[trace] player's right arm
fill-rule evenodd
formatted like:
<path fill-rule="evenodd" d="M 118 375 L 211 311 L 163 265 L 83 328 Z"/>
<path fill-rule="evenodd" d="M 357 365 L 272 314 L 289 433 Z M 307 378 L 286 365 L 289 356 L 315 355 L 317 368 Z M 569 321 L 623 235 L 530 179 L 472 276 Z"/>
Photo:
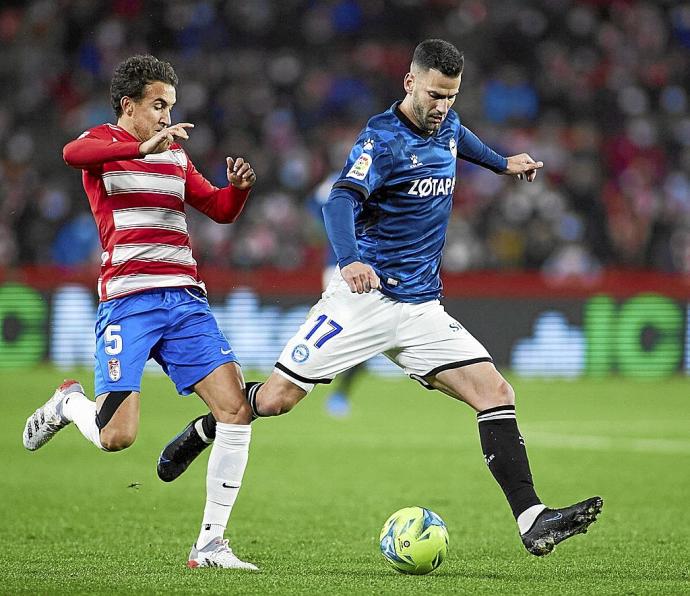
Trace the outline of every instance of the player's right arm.
<path fill-rule="evenodd" d="M 328 200 L 322 208 L 327 234 L 335 252 L 342 276 L 353 293 L 363 294 L 380 287 L 380 280 L 371 266 L 362 262 L 357 246 L 354 223 L 356 206 L 359 199 L 355 190 L 344 187 L 337 187 L 332 190 Z"/>
<path fill-rule="evenodd" d="M 82 133 L 79 137 L 63 147 L 63 158 L 67 165 L 79 169 L 92 169 L 109 161 L 126 160 L 141 157 L 139 153 L 139 142 L 135 141 L 127 142 L 115 141 L 109 131 L 107 126 L 100 126 Z"/>
<path fill-rule="evenodd" d="M 341 269 L 341 275 L 348 285 L 351 291 L 358 294 L 367 293 L 373 289 L 380 289 L 380 279 L 371 266 L 361 262 L 356 261 Z"/>
<path fill-rule="evenodd" d="M 167 150 L 176 138 L 188 139 L 188 135 L 185 129 L 194 126 L 188 123 L 178 123 L 159 132 L 145 142 L 133 141 L 115 141 L 107 126 L 100 126 L 85 132 L 76 139 L 67 144 L 63 150 L 63 159 L 69 166 L 79 169 L 93 169 L 107 162 L 134 159 L 140 158 L 151 153 L 160 153 Z"/>
<path fill-rule="evenodd" d="M 322 208 L 327 234 L 336 255 L 342 276 L 353 293 L 365 293 L 380 287 L 380 280 L 377 274 L 369 264 L 362 262 L 357 243 L 355 231 L 355 215 L 360 205 L 376 190 L 382 186 L 392 167 L 390 148 L 372 129 L 365 128 L 360 134 L 351 151 L 347 161 L 326 202 Z"/>

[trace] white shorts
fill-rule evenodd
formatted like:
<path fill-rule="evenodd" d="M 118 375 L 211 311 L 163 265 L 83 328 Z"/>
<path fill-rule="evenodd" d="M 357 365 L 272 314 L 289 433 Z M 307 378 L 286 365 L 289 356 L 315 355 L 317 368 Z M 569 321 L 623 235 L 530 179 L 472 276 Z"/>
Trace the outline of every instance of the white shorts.
<path fill-rule="evenodd" d="M 305 322 L 285 346 L 276 364 L 275 371 L 308 392 L 318 383 L 330 383 L 336 375 L 372 357 L 382 353 L 403 369 L 405 373 L 429 387 L 424 378 L 446 370 L 480 362 L 492 362 L 489 352 L 462 325 L 448 314 L 438 300 L 417 304 L 396 301 L 375 290 L 365 294 L 352 293 L 337 268 L 321 299 L 311 310 Z"/>

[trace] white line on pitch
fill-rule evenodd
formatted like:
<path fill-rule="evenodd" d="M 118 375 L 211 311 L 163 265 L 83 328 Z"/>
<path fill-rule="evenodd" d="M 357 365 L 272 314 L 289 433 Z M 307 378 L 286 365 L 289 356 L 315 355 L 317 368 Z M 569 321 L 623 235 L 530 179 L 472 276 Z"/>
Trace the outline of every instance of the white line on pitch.
<path fill-rule="evenodd" d="M 525 435 L 528 445 L 553 447 L 559 448 L 601 450 L 653 453 L 680 454 L 690 454 L 690 441 L 675 439 L 630 438 L 592 435 L 579 435 L 548 433 L 528 430 Z"/>

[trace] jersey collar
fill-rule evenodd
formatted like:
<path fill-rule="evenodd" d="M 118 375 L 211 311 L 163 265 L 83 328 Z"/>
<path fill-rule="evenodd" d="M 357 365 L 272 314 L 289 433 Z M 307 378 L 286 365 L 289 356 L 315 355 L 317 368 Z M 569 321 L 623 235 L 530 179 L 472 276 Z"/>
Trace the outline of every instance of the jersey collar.
<path fill-rule="evenodd" d="M 415 134 L 424 138 L 430 138 L 435 133 L 430 133 L 420 128 L 415 124 L 404 114 L 400 108 L 401 101 L 397 101 L 397 102 L 393 104 L 392 109 L 394 113 L 401 121 L 404 124 Z"/>

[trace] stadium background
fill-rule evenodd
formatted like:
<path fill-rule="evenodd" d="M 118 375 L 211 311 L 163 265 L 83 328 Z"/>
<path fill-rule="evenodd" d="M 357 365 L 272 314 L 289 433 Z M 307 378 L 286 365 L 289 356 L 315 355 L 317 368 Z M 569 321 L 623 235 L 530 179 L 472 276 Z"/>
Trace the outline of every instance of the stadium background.
<path fill-rule="evenodd" d="M 662 377 L 677 372 L 690 373 L 690 113 L 690 3 L 629 1 L 373 1 L 337 0 L 324 2 L 248 0 L 231 2 L 59 1 L 5 2 L 0 10 L 0 138 L 4 139 L 0 169 L 0 367 L 30 366 L 47 359 L 64 367 L 92 364 L 94 291 L 100 248 L 78 173 L 63 165 L 60 148 L 88 127 L 113 119 L 107 89 L 114 64 L 134 52 L 150 52 L 173 63 L 181 80 L 174 119 L 196 123 L 186 148 L 199 169 L 217 184 L 224 184 L 224 155 L 244 155 L 256 169 L 259 181 L 241 218 L 232 226 L 218 226 L 191 210 L 188 214 L 195 255 L 220 321 L 246 367 L 267 369 L 319 293 L 325 238 L 313 206 L 313 192 L 328 175 L 340 168 L 346 151 L 368 116 L 384 109 L 402 95 L 401 81 L 416 41 L 429 37 L 447 38 L 466 52 L 466 69 L 457 108 L 465 123 L 504 155 L 526 151 L 547 164 L 535 185 L 522 184 L 461 163 L 444 264 L 447 308 L 487 345 L 499 364 L 525 375 L 571 377 L 618 372 L 626 376 Z M 391 366 L 379 358 L 372 367 L 391 374 Z"/>
<path fill-rule="evenodd" d="M 690 594 L 688 345 L 690 169 L 690 1 L 678 0 L 322 1 L 234 0 L 229 2 L 9 0 L 0 3 L 0 426 L 3 569 L 2 594 L 573 594 Z M 77 376 L 92 396 L 93 321 L 99 249 L 78 174 L 61 163 L 61 146 L 89 126 L 111 119 L 107 88 L 113 65 L 132 52 L 150 51 L 173 62 L 181 78 L 176 118 L 197 124 L 187 148 L 201 171 L 221 184 L 223 156 L 245 154 L 258 170 L 259 182 L 238 224 L 222 227 L 189 213 L 194 249 L 215 310 L 247 368 L 269 368 L 283 341 L 318 295 L 325 240 L 310 197 L 339 161 L 364 120 L 401 96 L 401 83 L 414 43 L 431 35 L 447 38 L 466 51 L 467 65 L 457 108 L 468 125 L 504 153 L 527 151 L 547 164 L 535 185 L 519 184 L 462 164 L 444 268 L 447 307 L 491 349 L 517 392 L 521 424 L 541 498 L 557 507 L 597 493 L 607 501 L 601 518 L 586 537 L 576 537 L 545 559 L 532 558 L 522 548 L 503 496 L 485 469 L 472 410 L 404 379 L 365 375 L 354 386 L 352 415 L 336 420 L 323 414 L 325 387 L 317 388 L 294 414 L 254 425 L 250 465 L 227 533 L 237 554 L 260 565 L 262 574 L 192 573 L 183 564 L 199 522 L 206 466 L 199 462 L 172 485 L 157 480 L 154 463 L 167 439 L 205 409 L 199 399 L 175 399 L 168 378 L 146 375 L 139 438 L 125 453 L 104 455 L 86 443 L 75 428 L 67 429 L 45 449 L 27 454 L 18 437 L 28 415 L 64 376 Z M 420 503 L 442 515 L 451 533 L 451 555 L 438 571 L 421 579 L 394 574 L 378 554 L 378 530 L 391 511 Z"/>

